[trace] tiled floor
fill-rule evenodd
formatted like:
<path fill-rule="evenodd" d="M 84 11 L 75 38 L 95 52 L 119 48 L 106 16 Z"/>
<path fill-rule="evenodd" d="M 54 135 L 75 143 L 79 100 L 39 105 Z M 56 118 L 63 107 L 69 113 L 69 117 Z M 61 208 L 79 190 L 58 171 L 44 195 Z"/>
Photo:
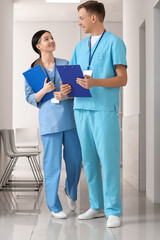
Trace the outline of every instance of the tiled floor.
<path fill-rule="evenodd" d="M 70 212 L 67 208 L 66 201 L 62 191 L 63 190 L 65 175 L 64 171 L 62 171 L 59 193 L 62 204 L 65 212 L 68 213 L 68 219 L 56 219 L 50 216 L 50 214 L 46 205 L 45 194 L 44 187 L 39 194 L 35 193 L 20 193 L 0 192 L 0 239 L 3 240 L 109 240 L 133 240 L 160 240 L 160 204 L 153 204 L 145 198 L 145 194 L 137 192 L 136 190 L 124 181 L 122 181 L 122 200 L 123 206 L 122 225 L 120 228 L 110 229 L 106 229 L 106 219 L 104 218 L 81 221 L 77 219 L 77 215 L 83 212 L 89 208 L 87 184 L 83 170 L 82 171 L 78 192 L 77 208 L 76 212 Z"/>

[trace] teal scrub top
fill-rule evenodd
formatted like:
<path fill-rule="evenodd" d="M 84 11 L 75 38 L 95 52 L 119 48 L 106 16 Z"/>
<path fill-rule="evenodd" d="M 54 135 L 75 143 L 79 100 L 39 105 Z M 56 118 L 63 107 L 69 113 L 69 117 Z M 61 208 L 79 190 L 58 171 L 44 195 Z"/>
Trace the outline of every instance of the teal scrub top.
<path fill-rule="evenodd" d="M 116 76 L 115 66 L 119 64 L 125 65 L 127 68 L 126 55 L 126 48 L 124 43 L 122 39 L 108 31 L 104 33 L 104 34 L 96 50 L 92 59 L 90 67 L 93 71 L 92 77 L 99 79 L 107 78 L 111 78 Z M 105 110 L 103 111 L 110 110 L 108 111 L 116 110 L 118 113 L 119 105 L 119 87 L 114 88 L 100 87 L 93 87 L 89 89 L 91 93 L 92 97 L 88 98 L 82 97 L 84 98 L 76 97 L 74 100 L 74 109 L 95 110 Z M 78 43 L 75 49 L 70 62 L 71 65 L 80 64 L 82 71 L 87 69 L 88 64 L 89 60 L 89 36 Z M 94 45 L 91 50 L 91 54 L 92 54 L 98 42 L 98 40 Z"/>
<path fill-rule="evenodd" d="M 42 135 L 64 131 L 69 130 L 73 128 L 75 128 L 75 124 L 73 110 L 73 100 L 69 100 L 71 99 L 61 101 L 58 103 L 51 103 L 51 100 L 41 103 L 42 102 L 37 103 L 35 99 L 35 93 L 32 88 L 28 83 L 29 82 L 25 81 L 25 90 L 26 98 L 27 102 L 33 105 L 34 106 L 39 108 L 39 120 L 40 134 Z M 54 67 L 53 71 L 51 71 L 47 70 L 47 72 L 51 81 L 55 82 L 55 91 L 60 91 L 60 83 L 61 79 L 58 72 L 56 68 Z M 66 60 L 56 58 L 56 65 L 68 65 L 69 62 Z"/>

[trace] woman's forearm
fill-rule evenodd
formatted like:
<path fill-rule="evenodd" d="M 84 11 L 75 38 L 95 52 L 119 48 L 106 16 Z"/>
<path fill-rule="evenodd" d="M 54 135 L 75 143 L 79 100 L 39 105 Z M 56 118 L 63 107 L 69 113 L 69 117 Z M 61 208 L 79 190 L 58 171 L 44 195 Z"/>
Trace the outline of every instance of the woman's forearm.
<path fill-rule="evenodd" d="M 35 99 L 37 103 L 40 102 L 43 97 L 46 93 L 46 92 L 43 87 L 40 91 L 35 94 Z"/>

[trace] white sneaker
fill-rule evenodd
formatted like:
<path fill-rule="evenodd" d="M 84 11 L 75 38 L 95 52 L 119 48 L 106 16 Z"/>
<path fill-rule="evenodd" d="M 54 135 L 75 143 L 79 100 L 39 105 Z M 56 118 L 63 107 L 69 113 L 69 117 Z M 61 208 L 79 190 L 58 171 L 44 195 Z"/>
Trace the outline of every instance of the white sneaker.
<path fill-rule="evenodd" d="M 102 210 L 95 210 L 90 208 L 89 210 L 82 214 L 78 216 L 79 221 L 80 220 L 84 220 L 96 218 L 102 217 L 106 216 L 104 215 L 104 211 Z"/>
<path fill-rule="evenodd" d="M 65 188 L 63 192 L 67 200 L 67 203 L 68 207 L 71 211 L 75 211 L 76 207 L 76 201 L 74 201 L 69 197 L 67 193 L 66 188 Z"/>
<path fill-rule="evenodd" d="M 67 217 L 66 213 L 63 212 L 63 211 L 56 213 L 55 214 L 52 210 L 51 215 L 52 216 L 56 218 L 62 219 L 66 219 Z"/>
<path fill-rule="evenodd" d="M 120 227 L 121 224 L 120 217 L 112 215 L 110 215 L 107 221 L 107 224 L 106 224 L 108 228 Z"/>

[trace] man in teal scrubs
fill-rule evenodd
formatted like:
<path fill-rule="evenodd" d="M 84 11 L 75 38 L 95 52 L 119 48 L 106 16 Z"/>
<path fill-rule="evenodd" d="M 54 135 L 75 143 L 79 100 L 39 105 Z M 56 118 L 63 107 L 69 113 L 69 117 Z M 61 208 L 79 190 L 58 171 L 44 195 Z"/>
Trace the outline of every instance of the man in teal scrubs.
<path fill-rule="evenodd" d="M 77 83 L 83 87 L 90 90 L 92 98 L 75 98 L 74 103 L 74 114 L 82 151 L 83 164 L 88 184 L 89 193 L 90 209 L 77 217 L 80 219 L 90 219 L 104 216 L 104 211 L 107 218 L 107 227 L 120 227 L 120 216 L 122 211 L 120 189 L 120 139 L 118 115 L 119 103 L 119 93 L 120 87 L 125 86 L 127 82 L 126 61 L 126 49 L 123 41 L 118 37 L 105 29 L 103 25 L 105 14 L 104 4 L 95 1 L 89 1 L 82 4 L 78 7 L 79 17 L 79 24 L 85 33 L 90 33 L 91 35 L 78 43 L 73 54 L 70 64 L 79 64 L 83 71 L 85 79 L 77 79 Z M 64 94 L 68 94 L 72 88 L 68 85 L 62 85 L 61 90 Z"/>

